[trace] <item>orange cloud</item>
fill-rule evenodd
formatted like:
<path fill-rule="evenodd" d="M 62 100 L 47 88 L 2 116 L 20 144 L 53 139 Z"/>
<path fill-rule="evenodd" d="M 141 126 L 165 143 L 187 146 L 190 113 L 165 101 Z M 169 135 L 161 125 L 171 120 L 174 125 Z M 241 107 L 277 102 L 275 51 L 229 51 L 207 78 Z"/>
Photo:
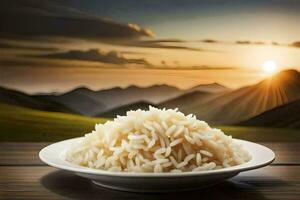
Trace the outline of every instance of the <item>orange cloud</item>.
<path fill-rule="evenodd" d="M 90 49 L 86 51 L 76 50 L 72 50 L 65 52 L 53 53 L 40 56 L 35 56 L 37 57 L 50 58 L 57 59 L 78 60 L 85 61 L 89 61 L 105 63 L 114 64 L 122 64 L 120 65 L 129 64 L 135 64 L 139 65 L 150 66 L 150 64 L 144 59 L 129 59 L 124 57 L 122 53 L 115 51 L 108 51 L 106 52 L 102 50 L 98 49 Z"/>
<path fill-rule="evenodd" d="M 142 28 L 135 24 L 124 24 L 108 19 L 104 18 L 71 8 L 65 6 L 57 1 L 20 1 L 13 0 L 9 1 L 0 1 L 0 37 L 7 37 L 26 40 L 49 39 L 73 38 L 109 42 L 113 40 L 123 40 L 136 39 L 142 37 L 153 37 L 154 34 L 151 30 Z"/>

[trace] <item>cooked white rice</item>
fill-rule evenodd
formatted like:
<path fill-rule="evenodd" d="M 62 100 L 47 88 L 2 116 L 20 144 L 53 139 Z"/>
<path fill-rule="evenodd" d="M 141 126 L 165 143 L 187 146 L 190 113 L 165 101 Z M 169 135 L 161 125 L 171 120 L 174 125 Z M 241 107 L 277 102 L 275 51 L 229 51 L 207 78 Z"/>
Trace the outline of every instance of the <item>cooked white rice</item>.
<path fill-rule="evenodd" d="M 209 127 L 207 123 L 203 121 L 197 120 L 195 116 L 191 114 L 186 116 L 175 109 L 159 109 L 151 107 L 146 111 L 142 110 L 128 111 L 126 116 L 119 116 L 112 121 L 108 121 L 104 124 L 97 124 L 94 131 L 86 135 L 79 143 L 73 144 L 66 154 L 66 160 L 73 163 L 83 166 L 111 171 L 142 172 L 181 172 L 211 170 L 223 168 L 238 165 L 249 161 L 250 155 L 239 145 L 234 142 L 231 136 L 225 135 L 221 130 Z"/>

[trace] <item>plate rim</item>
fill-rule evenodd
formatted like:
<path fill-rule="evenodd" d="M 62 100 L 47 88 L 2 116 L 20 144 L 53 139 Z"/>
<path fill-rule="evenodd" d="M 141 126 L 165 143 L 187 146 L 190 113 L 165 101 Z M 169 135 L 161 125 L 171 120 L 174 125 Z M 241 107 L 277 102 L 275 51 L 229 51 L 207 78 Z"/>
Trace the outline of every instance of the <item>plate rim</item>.
<path fill-rule="evenodd" d="M 255 165 L 251 165 L 255 160 L 255 156 L 251 150 L 247 149 L 247 150 L 251 155 L 251 160 L 243 164 L 230 167 L 213 170 L 200 171 L 180 172 L 171 173 L 167 172 L 154 173 L 148 172 L 141 172 L 137 173 L 131 172 L 113 172 L 105 170 L 89 168 L 74 164 L 62 159 L 61 154 L 69 147 L 64 147 L 63 151 L 59 152 L 54 155 L 54 159 L 58 159 L 60 162 L 51 161 L 47 157 L 47 153 L 49 153 L 58 146 L 63 145 L 67 146 L 74 142 L 82 139 L 84 137 L 77 137 L 57 142 L 49 145 L 40 150 L 39 155 L 40 160 L 46 164 L 53 167 L 60 169 L 77 173 L 81 173 L 93 175 L 104 176 L 130 177 L 145 177 L 149 178 L 154 177 L 175 177 L 198 176 L 215 175 L 229 173 L 238 173 L 255 169 L 260 168 L 266 166 L 270 164 L 274 161 L 276 156 L 274 152 L 269 148 L 263 145 L 245 140 L 237 139 L 232 139 L 235 141 L 241 144 L 241 145 L 246 144 L 258 147 L 259 148 L 270 154 L 270 157 L 264 161 L 260 163 Z"/>

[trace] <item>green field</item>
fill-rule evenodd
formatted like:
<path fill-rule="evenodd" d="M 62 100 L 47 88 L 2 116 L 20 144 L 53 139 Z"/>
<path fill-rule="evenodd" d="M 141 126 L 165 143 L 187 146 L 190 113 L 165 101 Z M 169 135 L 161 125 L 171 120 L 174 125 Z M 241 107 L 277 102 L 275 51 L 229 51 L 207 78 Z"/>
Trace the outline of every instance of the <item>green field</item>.
<path fill-rule="evenodd" d="M 56 141 L 68 138 L 77 137 L 89 132 L 94 129 L 95 123 L 101 123 L 106 121 L 106 119 L 100 118 L 93 118 L 85 117 L 77 115 L 60 113 L 39 111 L 5 104 L 0 104 L 0 141 Z"/>
<path fill-rule="evenodd" d="M 77 115 L 60 113 L 39 111 L 5 104 L 0 104 L 0 141 L 57 141 L 69 138 L 81 136 L 93 130 L 95 123 L 103 123 L 108 119 L 100 118 L 90 118 Z M 292 142 L 300 141 L 300 130 L 284 129 L 249 127 L 227 126 L 217 126 L 227 134 L 229 134 L 236 138 L 259 142 L 265 141 Z"/>

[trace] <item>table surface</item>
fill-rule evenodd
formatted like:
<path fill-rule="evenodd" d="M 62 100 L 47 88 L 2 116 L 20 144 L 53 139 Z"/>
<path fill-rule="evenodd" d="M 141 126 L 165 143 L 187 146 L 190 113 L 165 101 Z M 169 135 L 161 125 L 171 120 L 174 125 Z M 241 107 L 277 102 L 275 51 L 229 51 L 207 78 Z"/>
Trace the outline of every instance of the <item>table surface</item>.
<path fill-rule="evenodd" d="M 93 185 L 89 180 L 79 177 L 74 174 L 60 170 L 47 166 L 40 161 L 38 157 L 38 153 L 40 149 L 48 145 L 50 143 L 0 143 L 0 199 L 78 199 L 141 199 L 145 200 L 149 199 L 180 199 L 192 197 L 215 199 L 238 199 L 249 200 L 256 199 L 260 200 L 269 199 L 277 199 L 300 200 L 300 143 L 261 143 L 272 149 L 276 154 L 276 159 L 273 164 L 267 167 L 242 173 L 235 177 L 210 188 L 189 192 L 154 194 L 145 194 L 116 191 L 103 188 Z"/>

